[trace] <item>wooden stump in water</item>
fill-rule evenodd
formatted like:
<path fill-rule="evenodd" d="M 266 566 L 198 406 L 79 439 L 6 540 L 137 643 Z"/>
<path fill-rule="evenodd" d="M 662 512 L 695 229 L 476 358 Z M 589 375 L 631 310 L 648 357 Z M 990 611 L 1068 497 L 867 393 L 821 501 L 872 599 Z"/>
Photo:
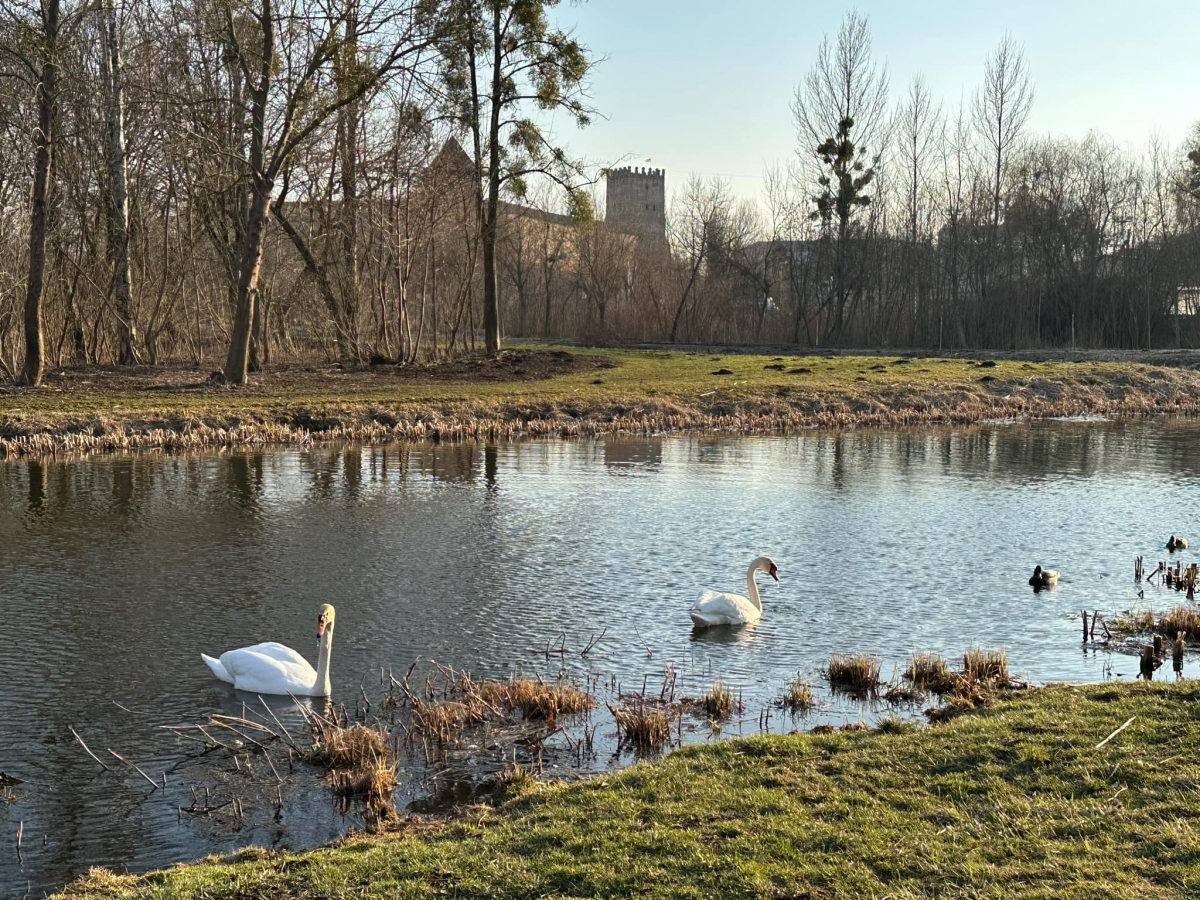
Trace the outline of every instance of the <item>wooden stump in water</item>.
<path fill-rule="evenodd" d="M 1184 653 L 1184 632 L 1178 632 L 1177 637 L 1172 646 L 1173 662 L 1173 668 L 1176 675 L 1182 676 Z"/>
<path fill-rule="evenodd" d="M 1086 610 L 1081 610 L 1083 633 L 1083 643 L 1087 643 L 1089 639 L 1089 623 L 1088 614 Z"/>
<path fill-rule="evenodd" d="M 1163 639 L 1162 635 L 1156 634 L 1153 637 L 1153 651 L 1155 659 L 1161 659 L 1163 655 Z"/>
<path fill-rule="evenodd" d="M 1140 660 L 1140 677 L 1147 681 L 1152 680 L 1155 666 L 1155 660 L 1154 649 L 1152 645 L 1146 645 L 1142 652 Z"/>

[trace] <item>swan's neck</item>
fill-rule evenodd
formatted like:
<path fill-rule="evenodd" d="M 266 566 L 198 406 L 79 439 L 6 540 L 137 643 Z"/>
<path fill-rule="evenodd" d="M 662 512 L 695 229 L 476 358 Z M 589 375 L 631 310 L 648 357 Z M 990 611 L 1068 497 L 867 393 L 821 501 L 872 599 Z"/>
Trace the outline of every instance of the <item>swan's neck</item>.
<path fill-rule="evenodd" d="M 758 567 L 757 562 L 751 564 L 747 571 L 746 579 L 747 585 L 747 596 L 751 603 L 761 612 L 762 608 L 759 591 L 756 584 L 755 575 Z"/>
<path fill-rule="evenodd" d="M 316 671 L 316 681 L 314 687 L 322 692 L 322 696 L 331 697 L 331 688 L 329 670 L 333 628 L 328 627 L 319 642 L 319 650 Z"/>

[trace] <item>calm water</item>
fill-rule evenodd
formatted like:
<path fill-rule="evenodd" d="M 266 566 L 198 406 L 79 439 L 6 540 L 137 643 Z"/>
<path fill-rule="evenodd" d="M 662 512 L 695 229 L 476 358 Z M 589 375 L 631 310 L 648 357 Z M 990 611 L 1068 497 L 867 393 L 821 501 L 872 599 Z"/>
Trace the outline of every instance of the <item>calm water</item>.
<path fill-rule="evenodd" d="M 747 711 L 723 733 L 756 732 L 760 713 L 798 671 L 814 679 L 833 651 L 877 651 L 887 677 L 915 650 L 958 654 L 970 646 L 1004 648 L 1014 673 L 1035 681 L 1134 677 L 1137 660 L 1079 649 L 1078 610 L 1170 604 L 1178 595 L 1134 596 L 1133 558 L 1157 561 L 1168 533 L 1188 535 L 1200 474 L 1200 422 L 1076 422 L 781 438 L 686 437 L 570 443 L 302 451 L 0 463 L 0 681 L 0 770 L 23 781 L 0 798 L 0 898 L 36 896 L 97 864 L 136 871 L 250 844 L 299 847 L 330 839 L 359 821 L 338 811 L 314 773 L 287 774 L 281 812 L 256 807 L 241 827 L 179 814 L 198 791 L 211 790 L 214 803 L 246 789 L 233 774 L 157 727 L 240 711 L 244 698 L 211 677 L 197 654 L 278 639 L 315 658 L 313 622 L 318 604 L 332 601 L 339 611 L 332 666 L 336 698 L 354 704 L 361 683 L 378 691 L 380 667 L 402 671 L 419 655 L 489 676 L 557 670 L 654 689 L 671 666 L 683 692 L 698 693 L 718 674 L 741 692 Z M 762 552 L 780 565 L 782 583 L 764 585 L 765 619 L 754 629 L 693 635 L 686 608 L 701 587 L 743 590 L 745 565 Z M 826 697 L 824 710 L 798 722 L 776 711 L 769 727 L 784 730 L 869 716 L 873 711 Z M 416 765 L 402 769 L 401 803 L 447 788 L 445 774 Z M 455 759 L 463 773 L 511 752 L 482 739 Z M 1035 595 L 1024 583 L 1035 562 L 1062 570 L 1058 589 Z M 587 659 L 530 653 L 552 641 L 577 651 L 605 628 L 607 634 Z M 110 747 L 168 785 L 157 791 L 107 756 Z M 600 754 L 584 768 L 615 764 L 610 723 L 599 721 Z M 119 772 L 105 776 L 73 740 L 70 725 Z M 17 862 L 15 834 L 23 825 L 23 862 Z"/>

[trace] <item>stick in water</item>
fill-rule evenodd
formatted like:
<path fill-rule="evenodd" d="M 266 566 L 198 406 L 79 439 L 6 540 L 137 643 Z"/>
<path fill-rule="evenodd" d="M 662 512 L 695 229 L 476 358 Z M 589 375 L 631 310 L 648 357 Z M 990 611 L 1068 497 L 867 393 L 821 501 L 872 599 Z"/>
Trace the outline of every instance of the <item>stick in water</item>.
<path fill-rule="evenodd" d="M 1134 716 L 1129 718 L 1126 722 L 1109 735 L 1094 748 L 1099 750 L 1116 736 L 1128 727 L 1137 718 Z"/>
<path fill-rule="evenodd" d="M 75 738 L 88 755 L 94 760 L 106 771 L 110 771 L 109 767 L 96 756 L 88 747 L 73 727 L 68 726 Z"/>

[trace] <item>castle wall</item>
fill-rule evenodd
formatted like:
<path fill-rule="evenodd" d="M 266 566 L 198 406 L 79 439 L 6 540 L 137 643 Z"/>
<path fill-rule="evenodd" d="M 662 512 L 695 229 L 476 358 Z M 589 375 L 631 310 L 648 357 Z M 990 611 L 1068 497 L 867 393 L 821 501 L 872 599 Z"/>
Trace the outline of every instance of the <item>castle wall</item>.
<path fill-rule="evenodd" d="M 666 234 L 665 211 L 665 170 L 625 167 L 611 170 L 607 177 L 606 204 L 606 221 L 609 226 L 628 233 L 655 239 L 664 239 Z"/>

